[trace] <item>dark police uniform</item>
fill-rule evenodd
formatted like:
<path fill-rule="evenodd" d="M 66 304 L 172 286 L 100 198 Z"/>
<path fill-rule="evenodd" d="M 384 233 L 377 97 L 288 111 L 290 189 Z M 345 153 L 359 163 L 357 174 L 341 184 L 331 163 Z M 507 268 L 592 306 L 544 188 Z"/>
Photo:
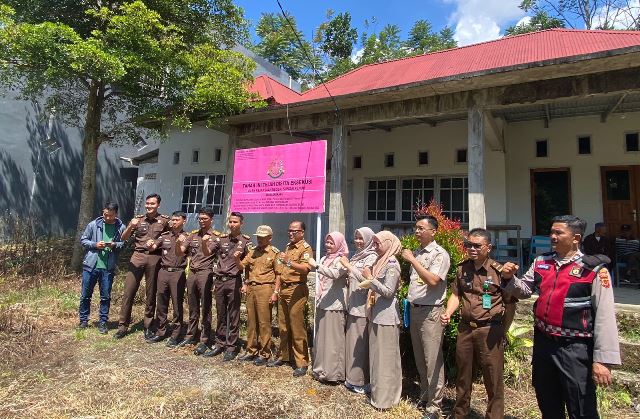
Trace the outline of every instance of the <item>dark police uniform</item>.
<path fill-rule="evenodd" d="M 236 352 L 237 348 L 241 301 L 240 290 L 242 285 L 241 272 L 235 261 L 234 252 L 241 251 L 240 260 L 246 256 L 250 237 L 246 235 L 231 236 L 227 234 L 223 234 L 211 242 L 210 251 L 217 256 L 217 265 L 214 269 L 214 288 L 217 316 L 215 339 L 216 346 L 224 348 L 229 352 Z"/>
<path fill-rule="evenodd" d="M 169 228 L 169 217 L 159 214 L 154 218 L 145 215 L 136 215 L 139 221 L 134 233 L 134 251 L 129 264 L 129 269 L 125 277 L 124 292 L 119 317 L 119 331 L 126 331 L 131 321 L 131 315 L 134 299 L 143 276 L 145 277 L 145 299 L 144 328 L 148 331 L 151 327 L 154 319 L 156 306 L 157 275 L 160 267 L 161 249 L 149 250 L 146 245 L 147 240 L 157 240 L 161 234 Z"/>
<path fill-rule="evenodd" d="M 457 278 L 452 287 L 452 293 L 460 297 L 461 307 L 461 318 L 458 328 L 456 348 L 456 364 L 458 368 L 456 387 L 456 402 L 454 410 L 455 419 L 464 418 L 469 414 L 475 362 L 478 361 L 482 370 L 488 401 L 485 418 L 500 419 L 504 417 L 504 390 L 503 385 L 504 339 L 505 332 L 503 322 L 505 303 L 511 302 L 512 297 L 505 296 L 501 287 L 501 275 L 502 265 L 488 257 L 477 271 L 473 260 L 467 259 L 459 264 L 457 270 Z"/>
<path fill-rule="evenodd" d="M 505 285 L 505 290 L 519 298 L 528 298 L 536 289 L 540 294 L 534 305 L 535 330 L 532 363 L 533 382 L 539 407 L 545 419 L 564 418 L 565 404 L 570 418 L 598 418 L 595 385 L 592 375 L 593 362 L 612 365 L 621 363 L 612 287 L 610 274 L 605 266 L 610 260 L 601 256 L 587 256 L 578 251 L 571 257 L 562 259 L 554 252 L 539 256 L 521 279 L 515 277 Z"/>
<path fill-rule="evenodd" d="M 157 308 L 156 315 L 158 323 L 157 336 L 165 337 L 167 332 L 167 319 L 170 298 L 174 312 L 173 322 L 177 324 L 171 335 L 176 340 L 184 331 L 184 325 L 183 306 L 186 281 L 185 269 L 187 265 L 187 258 L 186 254 L 180 256 L 176 254 L 176 241 L 179 236 L 185 232 L 181 231 L 177 233 L 172 230 L 162 233 L 156 242 L 156 246 L 161 249 L 161 266 L 158 274 L 157 287 Z"/>

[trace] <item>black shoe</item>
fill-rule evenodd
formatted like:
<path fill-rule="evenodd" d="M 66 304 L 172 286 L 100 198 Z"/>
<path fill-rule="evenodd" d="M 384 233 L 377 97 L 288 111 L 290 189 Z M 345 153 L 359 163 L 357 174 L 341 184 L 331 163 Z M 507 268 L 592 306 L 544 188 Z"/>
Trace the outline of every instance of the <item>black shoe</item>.
<path fill-rule="evenodd" d="M 167 340 L 166 345 L 167 347 L 174 348 L 178 346 L 179 344 L 179 343 L 176 338 L 171 337 Z"/>
<path fill-rule="evenodd" d="M 267 359 L 262 357 L 258 357 L 253 361 L 254 365 L 259 366 L 263 366 L 267 365 Z"/>
<path fill-rule="evenodd" d="M 293 377 L 300 377 L 305 376 L 308 370 L 308 367 L 298 367 L 300 368 L 296 368 L 293 372 Z"/>
<path fill-rule="evenodd" d="M 236 357 L 238 353 L 234 351 L 226 351 L 223 358 L 223 362 L 227 362 L 232 360 Z"/>
<path fill-rule="evenodd" d="M 216 345 L 215 346 L 207 351 L 202 355 L 205 357 L 214 357 L 218 355 L 219 355 L 225 351 L 224 347 L 223 347 Z"/>
<path fill-rule="evenodd" d="M 123 329 L 118 329 L 116 333 L 113 336 L 114 339 L 121 339 L 126 336 L 127 332 L 127 330 Z"/>
<path fill-rule="evenodd" d="M 183 340 L 177 344 L 177 347 L 183 347 L 189 345 L 195 345 L 196 343 L 196 341 L 191 339 L 185 339 Z"/>
<path fill-rule="evenodd" d="M 238 358 L 239 361 L 243 361 L 250 362 L 255 360 L 256 359 L 256 355 L 250 354 L 248 353 Z"/>
<path fill-rule="evenodd" d="M 282 366 L 286 364 L 286 362 L 279 359 L 275 359 L 273 360 L 272 360 L 267 363 L 267 367 L 278 367 Z"/>
<path fill-rule="evenodd" d="M 198 355 L 196 356 L 202 355 L 209 349 L 206 344 L 200 342 L 194 351 L 194 355 Z"/>
<path fill-rule="evenodd" d="M 108 328 L 106 322 L 99 322 L 98 325 L 98 329 L 99 333 L 103 334 L 107 334 L 108 332 Z"/>
<path fill-rule="evenodd" d="M 432 412 L 427 412 L 423 417 L 423 419 L 439 419 L 440 416 L 436 413 Z"/>
<path fill-rule="evenodd" d="M 81 329 L 85 329 L 89 327 L 88 322 L 86 321 L 80 321 L 78 325 L 78 328 Z"/>
<path fill-rule="evenodd" d="M 148 343 L 156 343 L 161 341 L 165 339 L 166 338 L 165 336 L 155 335 L 148 339 L 146 339 L 147 344 Z"/>
<path fill-rule="evenodd" d="M 153 338 L 155 335 L 155 333 L 149 328 L 145 329 L 144 330 L 144 339 L 147 340 Z"/>

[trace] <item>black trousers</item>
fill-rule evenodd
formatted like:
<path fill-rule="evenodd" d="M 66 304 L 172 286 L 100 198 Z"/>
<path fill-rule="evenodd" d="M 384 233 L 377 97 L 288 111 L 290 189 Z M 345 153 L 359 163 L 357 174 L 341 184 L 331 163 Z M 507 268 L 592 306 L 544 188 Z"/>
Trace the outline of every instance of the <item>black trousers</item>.
<path fill-rule="evenodd" d="M 532 381 L 536 394 L 537 402 L 542 414 L 542 419 L 565 419 L 565 405 L 570 419 L 595 419 L 599 418 L 596 399 L 596 387 L 592 377 L 593 349 L 593 339 L 579 338 L 553 338 L 535 329 L 532 363 Z"/>

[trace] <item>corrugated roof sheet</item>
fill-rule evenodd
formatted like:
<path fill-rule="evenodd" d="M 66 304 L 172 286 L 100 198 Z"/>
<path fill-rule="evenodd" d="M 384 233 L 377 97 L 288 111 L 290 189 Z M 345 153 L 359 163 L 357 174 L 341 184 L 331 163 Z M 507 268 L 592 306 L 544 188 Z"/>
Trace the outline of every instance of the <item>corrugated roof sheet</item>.
<path fill-rule="evenodd" d="M 640 45 L 640 31 L 613 31 L 591 30 L 552 29 L 503 38 L 487 42 L 391 61 L 363 66 L 327 82 L 326 86 L 334 97 L 430 80 L 490 70 L 612 50 Z M 276 82 L 272 81 L 291 93 L 278 92 L 277 104 L 282 104 L 306 101 L 328 97 L 327 89 L 323 86 L 318 86 L 303 93 L 299 94 Z M 257 89 L 262 96 L 262 91 Z"/>
<path fill-rule="evenodd" d="M 262 75 L 255 78 L 254 83 L 250 86 L 249 91 L 253 93 L 257 93 L 270 104 L 284 104 L 299 101 L 301 94 L 291 89 L 270 77 L 266 75 Z"/>

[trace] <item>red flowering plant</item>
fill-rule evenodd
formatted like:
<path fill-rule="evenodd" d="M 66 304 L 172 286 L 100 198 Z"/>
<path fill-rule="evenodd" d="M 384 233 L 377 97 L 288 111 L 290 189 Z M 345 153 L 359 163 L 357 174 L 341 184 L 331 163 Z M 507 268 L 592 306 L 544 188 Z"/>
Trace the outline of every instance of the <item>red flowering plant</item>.
<path fill-rule="evenodd" d="M 432 200 L 429 204 L 417 203 L 413 211 L 416 220 L 426 216 L 433 216 L 438 222 L 438 228 L 435 235 L 435 241 L 447 251 L 450 257 L 450 268 L 447 276 L 447 280 L 449 285 L 447 295 L 450 295 L 450 285 L 456 276 L 457 265 L 465 259 L 466 255 L 463 245 L 464 237 L 460 221 L 448 218 L 443 212 L 442 205 Z M 456 370 L 455 361 L 455 348 L 459 315 L 455 313 L 445 331 L 445 336 L 443 348 L 447 370 L 450 377 L 455 377 Z M 404 316 L 404 301 L 407 295 L 410 278 L 410 263 L 399 257 L 402 269 L 402 285 L 397 293 Z M 403 248 L 415 250 L 421 246 L 413 234 L 409 234 L 400 238 Z"/>

